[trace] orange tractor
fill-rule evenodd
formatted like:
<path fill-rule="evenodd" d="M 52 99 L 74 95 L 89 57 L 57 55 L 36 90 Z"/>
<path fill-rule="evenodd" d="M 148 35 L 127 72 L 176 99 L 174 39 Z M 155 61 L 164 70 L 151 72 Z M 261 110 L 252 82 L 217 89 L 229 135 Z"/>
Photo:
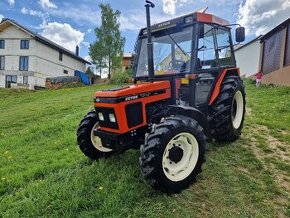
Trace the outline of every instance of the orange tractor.
<path fill-rule="evenodd" d="M 140 148 L 140 168 L 146 182 L 154 188 L 167 193 L 176 193 L 186 188 L 195 181 L 196 177 L 201 171 L 202 165 L 205 161 L 205 148 L 206 140 L 215 140 L 219 142 L 231 142 L 239 138 L 243 125 L 245 110 L 245 91 L 239 70 L 236 65 L 231 34 L 231 26 L 226 20 L 204 12 L 196 12 L 151 26 L 150 21 L 150 8 L 154 7 L 153 3 L 146 1 L 147 28 L 141 29 L 136 45 L 136 57 L 134 63 L 134 84 L 114 89 L 95 92 L 94 101 L 94 110 L 89 112 L 80 123 L 77 133 L 77 141 L 82 152 L 91 159 L 99 159 L 132 148 Z M 235 29 L 236 42 L 242 42 L 245 38 L 245 31 L 242 26 Z"/>

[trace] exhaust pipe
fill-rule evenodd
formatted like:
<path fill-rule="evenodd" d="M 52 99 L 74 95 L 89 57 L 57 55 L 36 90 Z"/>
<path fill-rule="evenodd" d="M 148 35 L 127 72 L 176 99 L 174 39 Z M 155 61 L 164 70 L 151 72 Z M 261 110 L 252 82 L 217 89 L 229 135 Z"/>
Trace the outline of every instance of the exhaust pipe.
<path fill-rule="evenodd" d="M 147 37 L 148 41 L 147 46 L 147 51 L 148 67 L 148 71 L 149 79 L 152 83 L 154 79 L 154 69 L 153 52 L 153 46 L 151 34 L 151 30 L 150 15 L 150 8 L 154 8 L 155 6 L 151 1 L 147 0 L 146 1 L 147 4 L 145 5 L 146 9 L 146 13 L 147 27 Z"/>

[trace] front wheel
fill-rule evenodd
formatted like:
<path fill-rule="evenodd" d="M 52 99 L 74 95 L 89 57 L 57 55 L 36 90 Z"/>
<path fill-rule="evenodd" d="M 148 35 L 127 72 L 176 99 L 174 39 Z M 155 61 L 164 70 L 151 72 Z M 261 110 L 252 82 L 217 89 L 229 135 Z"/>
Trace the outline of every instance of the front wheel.
<path fill-rule="evenodd" d="M 201 172 L 201 167 L 204 162 L 205 148 L 205 138 L 202 127 L 194 120 L 190 118 L 182 116 L 176 116 L 167 118 L 159 124 L 156 127 L 151 133 L 145 143 L 146 144 L 140 147 L 141 155 L 139 159 L 141 171 L 147 183 L 153 187 L 166 193 L 177 193 L 186 188 L 196 180 L 197 174 Z"/>
<path fill-rule="evenodd" d="M 86 115 L 81 121 L 79 125 L 79 127 L 77 131 L 77 141 L 79 146 L 81 150 L 85 155 L 91 159 L 95 160 L 99 158 L 108 156 L 112 154 L 113 154 L 113 150 L 103 146 L 104 142 L 98 137 L 94 135 L 94 130 L 100 127 L 99 126 L 97 116 L 95 112 L 96 111 L 91 111 L 86 114 Z"/>

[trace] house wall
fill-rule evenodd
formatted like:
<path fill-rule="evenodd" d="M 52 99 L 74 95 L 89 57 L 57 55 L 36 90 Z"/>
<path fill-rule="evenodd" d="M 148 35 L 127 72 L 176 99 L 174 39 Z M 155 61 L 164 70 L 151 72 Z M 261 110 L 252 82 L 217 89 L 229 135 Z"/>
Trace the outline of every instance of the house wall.
<path fill-rule="evenodd" d="M 59 51 L 52 48 L 36 40 L 27 33 L 11 25 L 2 32 L 0 32 L 0 39 L 5 39 L 5 49 L 0 49 L 0 56 L 5 56 L 5 69 L 0 71 L 0 87 L 5 87 L 6 75 L 17 75 L 17 83 L 23 83 L 23 76 L 28 76 L 29 89 L 33 89 L 35 85 L 37 86 L 45 87 L 45 81 L 47 77 L 66 76 L 73 76 L 75 70 L 85 71 L 85 63 L 75 59 L 63 53 L 63 60 L 59 62 Z M 19 71 L 19 56 L 28 56 L 29 58 L 28 71 Z M 29 49 L 20 49 L 20 40 L 29 38 Z M 68 70 L 68 74 L 64 74 L 64 70 Z"/>
<path fill-rule="evenodd" d="M 270 73 L 263 76 L 262 83 L 263 84 L 270 84 L 281 85 L 290 86 L 290 66 L 288 66 Z"/>
<path fill-rule="evenodd" d="M 287 34 L 287 30 L 285 27 L 282 31 L 282 38 L 280 54 L 279 67 L 279 69 L 263 75 L 262 84 L 268 84 L 283 85 L 290 86 L 290 66 L 284 66 L 284 61 L 286 42 Z M 262 70 L 262 66 L 263 62 L 261 62 L 261 68 Z M 261 60 L 262 58 L 262 53 L 261 55 Z"/>
<path fill-rule="evenodd" d="M 241 76 L 249 77 L 250 76 L 257 73 L 259 70 L 260 64 L 259 66 L 260 53 L 260 49 L 261 45 L 259 40 L 257 40 L 252 43 L 246 46 L 235 51 L 235 55 L 237 66 L 238 67 L 240 68 Z"/>

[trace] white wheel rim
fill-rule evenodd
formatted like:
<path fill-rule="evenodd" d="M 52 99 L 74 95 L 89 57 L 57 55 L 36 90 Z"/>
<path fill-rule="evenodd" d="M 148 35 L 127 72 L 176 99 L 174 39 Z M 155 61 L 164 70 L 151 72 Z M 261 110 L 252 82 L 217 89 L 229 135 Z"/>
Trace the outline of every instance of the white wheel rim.
<path fill-rule="evenodd" d="M 94 147 L 98 150 L 102 152 L 110 152 L 113 150 L 108 148 L 107 148 L 101 145 L 103 144 L 100 142 L 100 138 L 94 135 L 94 130 L 99 128 L 100 127 L 98 121 L 93 127 L 91 131 L 91 141 Z"/>
<path fill-rule="evenodd" d="M 239 128 L 242 122 L 243 115 L 244 111 L 243 109 L 244 105 L 244 101 L 243 96 L 240 90 L 235 93 L 234 99 L 232 105 L 232 114 L 231 112 L 232 118 L 232 123 L 234 128 L 237 129 Z"/>
<path fill-rule="evenodd" d="M 182 180 L 186 178 L 191 174 L 195 167 L 197 163 L 199 155 L 199 148 L 198 143 L 196 139 L 192 134 L 185 132 L 179 134 L 170 140 L 165 149 L 163 155 L 162 161 L 162 165 L 163 171 L 166 177 L 172 181 L 177 182 Z M 170 149 L 171 149 L 175 146 L 177 146 L 183 150 L 183 155 L 180 161 L 176 163 L 173 161 L 169 159 L 169 155 Z"/>

